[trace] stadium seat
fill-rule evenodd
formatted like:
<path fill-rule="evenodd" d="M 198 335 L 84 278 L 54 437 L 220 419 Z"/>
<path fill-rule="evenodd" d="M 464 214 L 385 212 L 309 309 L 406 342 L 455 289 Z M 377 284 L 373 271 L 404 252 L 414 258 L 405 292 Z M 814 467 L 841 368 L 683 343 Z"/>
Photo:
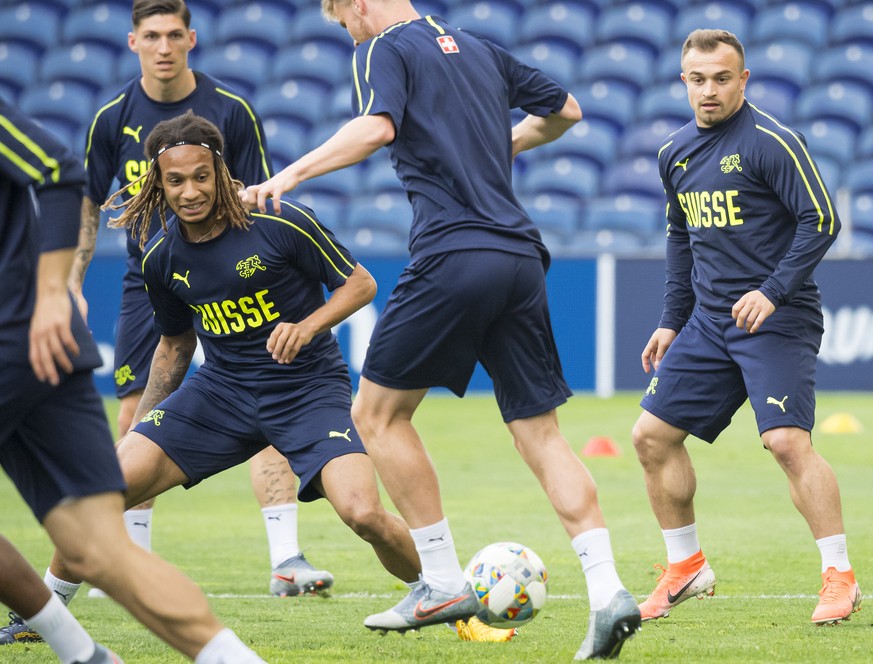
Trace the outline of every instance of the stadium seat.
<path fill-rule="evenodd" d="M 873 94 L 859 84 L 848 82 L 821 83 L 806 89 L 799 96 L 796 101 L 795 118 L 802 121 L 818 119 L 845 123 L 858 133 L 869 125 L 873 116 Z"/>
<path fill-rule="evenodd" d="M 746 99 L 758 109 L 773 116 L 781 122 L 791 122 L 794 117 L 794 107 L 796 96 L 793 87 L 774 80 L 759 82 L 756 78 L 752 77 L 747 84 L 745 92 Z"/>
<path fill-rule="evenodd" d="M 731 32 L 744 42 L 748 34 L 750 16 L 746 8 L 739 6 L 734 2 L 707 2 L 703 4 L 693 4 L 682 8 L 673 21 L 671 33 L 673 42 L 681 44 L 693 30 L 700 28 L 717 28 L 727 30 Z M 671 52 L 677 62 L 682 49 L 673 49 Z"/>
<path fill-rule="evenodd" d="M 332 136 L 341 127 L 347 122 L 347 119 L 335 120 L 337 119 L 323 119 L 308 133 L 309 139 L 308 146 L 308 150 L 314 149 L 323 143 Z M 364 168 L 359 163 L 358 168 Z"/>
<path fill-rule="evenodd" d="M 395 193 L 380 193 L 375 195 L 369 194 L 363 194 L 354 197 L 349 204 L 347 224 L 348 228 L 355 231 L 366 229 L 370 231 L 383 230 L 407 241 L 413 218 L 412 207 L 405 194 Z"/>
<path fill-rule="evenodd" d="M 815 80 L 820 82 L 845 81 L 861 83 L 873 92 L 873 45 L 860 43 L 834 47 L 816 55 L 813 72 Z"/>
<path fill-rule="evenodd" d="M 518 46 L 512 49 L 512 54 L 521 61 L 529 66 L 537 68 L 562 85 L 567 85 L 574 79 L 577 67 L 578 58 L 575 52 L 562 45 L 541 41 Z"/>
<path fill-rule="evenodd" d="M 262 86 L 253 100 L 254 108 L 263 116 L 283 117 L 294 121 L 304 129 L 308 130 L 322 120 L 324 114 L 325 100 L 326 96 L 321 86 L 310 81 L 290 79 L 282 83 L 272 83 Z"/>
<path fill-rule="evenodd" d="M 637 2 L 606 6 L 597 19 L 595 27 L 595 36 L 597 43 L 602 44 L 620 42 L 633 45 L 646 50 L 651 57 L 655 57 L 668 42 L 670 37 L 671 15 L 667 10 L 654 4 Z"/>
<path fill-rule="evenodd" d="M 11 6 L 0 8 L 0 41 L 7 42 L 15 42 L 23 44 L 39 54 L 59 43 L 60 31 L 60 16 L 57 10 L 45 5 L 24 2 Z"/>
<path fill-rule="evenodd" d="M 278 51 L 273 61 L 270 77 L 275 80 L 298 79 L 306 79 L 322 85 L 326 92 L 341 84 L 350 83 L 352 74 L 351 60 L 344 48 L 324 42 L 312 41 L 287 46 Z"/>
<path fill-rule="evenodd" d="M 817 159 L 823 156 L 832 159 L 844 167 L 851 162 L 857 137 L 857 133 L 847 125 L 818 120 L 813 122 L 807 122 L 795 123 L 794 128 L 802 134 L 812 156 Z"/>
<path fill-rule="evenodd" d="M 127 41 L 128 34 L 131 30 L 131 10 L 120 5 L 102 2 L 98 4 L 82 6 L 71 11 L 64 19 L 62 23 L 62 33 L 63 41 L 69 43 L 85 42 L 99 45 L 117 55 L 128 48 Z"/>
<path fill-rule="evenodd" d="M 116 81 L 115 62 L 115 54 L 110 48 L 93 43 L 80 42 L 73 45 L 58 46 L 46 52 L 42 59 L 40 67 L 40 79 L 45 82 L 60 81 L 72 81 L 89 87 L 93 94 Z"/>
<path fill-rule="evenodd" d="M 262 51 L 255 49 L 250 49 L 245 42 L 222 46 L 216 46 L 201 52 L 196 59 L 196 68 L 236 88 L 248 96 L 253 95 L 256 90 L 265 83 L 268 77 L 268 58 Z"/>
<path fill-rule="evenodd" d="M 840 9 L 835 16 L 831 19 L 829 36 L 831 45 L 841 45 L 855 43 L 864 43 L 873 46 L 873 8 L 868 1 L 856 6 L 847 6 Z"/>
<path fill-rule="evenodd" d="M 315 212 L 318 220 L 325 226 L 336 233 L 346 225 L 346 213 L 347 205 L 344 198 L 322 192 L 308 193 L 299 193 L 295 190 L 290 195 L 292 199 L 298 201 Z"/>
<path fill-rule="evenodd" d="M 638 156 L 620 160 L 612 164 L 604 173 L 600 191 L 602 195 L 632 194 L 652 197 L 657 200 L 664 200 L 664 190 L 660 178 L 656 155 L 651 156 Z"/>
<path fill-rule="evenodd" d="M 653 69 L 654 82 L 672 82 L 679 81 L 682 72 L 681 65 L 681 46 L 678 45 L 674 48 L 666 48 L 658 57 L 654 62 Z"/>
<path fill-rule="evenodd" d="M 195 32 L 196 40 L 196 50 L 205 49 L 215 45 L 217 40 L 215 36 L 216 28 L 216 18 L 213 14 L 201 11 L 197 11 L 190 3 L 187 3 L 192 12 L 191 27 Z"/>
<path fill-rule="evenodd" d="M 519 197 L 519 201 L 539 230 L 544 231 L 564 242 L 568 241 L 580 228 L 582 209 L 582 204 L 577 197 L 541 193 L 543 194 L 523 195 Z"/>
<path fill-rule="evenodd" d="M 638 256 L 645 250 L 647 242 L 644 237 L 635 233 L 606 229 L 599 230 L 583 230 L 575 234 L 570 244 L 557 254 L 567 256 L 595 256 L 601 254 L 612 254 L 622 256 Z"/>
<path fill-rule="evenodd" d="M 668 135 L 687 123 L 674 119 L 659 119 L 638 123 L 627 128 L 621 136 L 618 147 L 617 154 L 623 158 L 638 156 L 657 156 L 660 149 L 668 141 Z"/>
<path fill-rule="evenodd" d="M 467 5 L 459 5 L 451 9 L 447 18 L 449 24 L 486 38 L 505 48 L 509 48 L 515 44 L 517 29 L 517 14 L 504 4 L 485 1 L 480 1 Z"/>
<path fill-rule="evenodd" d="M 642 237 L 646 237 L 660 230 L 665 224 L 664 214 L 665 206 L 663 202 L 655 200 L 649 197 L 622 194 L 617 196 L 598 197 L 588 202 L 584 216 L 583 225 L 586 230 L 608 230 L 632 233 Z"/>
<path fill-rule="evenodd" d="M 554 159 L 562 156 L 579 157 L 587 159 L 594 163 L 602 171 L 615 157 L 618 141 L 619 132 L 614 125 L 599 118 L 589 117 L 587 113 L 583 112 L 583 120 L 572 127 L 558 139 L 538 147 L 530 154 L 535 155 L 539 158 L 549 158 Z"/>
<path fill-rule="evenodd" d="M 292 12 L 280 9 L 278 5 L 253 2 L 232 6 L 222 11 L 217 20 L 215 28 L 215 35 L 219 43 L 244 43 L 261 50 L 269 56 L 289 42 L 288 27 L 292 20 Z"/>
<path fill-rule="evenodd" d="M 822 180 L 832 196 L 834 196 L 839 188 L 842 184 L 842 168 L 839 162 L 831 158 L 824 156 L 814 157 L 816 165 Z"/>
<path fill-rule="evenodd" d="M 584 81 L 604 80 L 621 82 L 631 86 L 638 92 L 648 85 L 652 81 L 654 61 L 653 56 L 643 48 L 632 48 L 620 43 L 602 45 L 594 48 L 587 52 L 581 59 L 580 79 Z"/>
<path fill-rule="evenodd" d="M 405 191 L 386 152 L 381 150 L 366 161 L 361 180 L 361 191 L 368 194 L 389 193 L 399 193 L 405 195 Z"/>
<path fill-rule="evenodd" d="M 330 172 L 305 181 L 295 189 L 295 193 L 327 194 L 339 198 L 348 199 L 360 191 L 360 181 L 362 169 L 359 165 Z"/>
<path fill-rule="evenodd" d="M 36 80 L 39 59 L 37 55 L 28 47 L 16 42 L 0 42 L 0 83 L 8 86 L 16 97 L 26 87 Z"/>
<path fill-rule="evenodd" d="M 37 119 L 63 130 L 71 139 L 82 126 L 90 123 L 95 110 L 94 97 L 87 87 L 73 83 L 56 82 L 54 83 L 38 83 L 25 89 L 20 96 L 18 102 L 19 108 Z"/>
<path fill-rule="evenodd" d="M 443 0 L 418 0 L 415 5 L 416 8 L 421 16 L 436 16 L 443 17 L 448 15 L 448 3 Z"/>
<path fill-rule="evenodd" d="M 11 85 L 0 79 L 0 98 L 12 105 L 16 105 L 19 93 L 19 89 Z"/>
<path fill-rule="evenodd" d="M 752 74 L 750 80 L 769 81 L 773 80 L 782 82 L 791 86 L 795 94 L 810 83 L 811 65 L 815 52 L 813 48 L 798 42 L 779 40 L 765 45 L 752 46 L 746 49 L 746 65 Z"/>
<path fill-rule="evenodd" d="M 864 193 L 873 195 L 873 158 L 854 163 L 846 170 L 846 174 L 841 183 L 848 188 L 854 194 L 860 194 Z"/>
<path fill-rule="evenodd" d="M 141 76 L 141 66 L 138 57 L 132 51 L 119 56 L 116 60 L 117 64 L 116 79 L 119 86 L 127 82 L 132 78 Z"/>
<path fill-rule="evenodd" d="M 521 20 L 519 34 L 519 43 L 543 42 L 552 43 L 572 49 L 577 56 L 594 43 L 594 12 L 579 5 L 568 2 L 557 2 L 532 7 L 524 13 Z"/>
<path fill-rule="evenodd" d="M 597 118 L 610 123 L 619 131 L 632 121 L 635 110 L 637 95 L 636 89 L 623 82 L 611 80 L 594 80 L 590 82 L 572 86 L 571 91 L 581 107 L 584 118 Z"/>
<path fill-rule="evenodd" d="M 851 243 L 853 248 L 857 248 L 869 254 L 873 248 L 873 193 L 865 193 L 853 197 L 849 210 L 849 217 L 851 221 Z"/>
<path fill-rule="evenodd" d="M 865 129 L 862 133 L 858 142 L 858 146 L 856 152 L 856 157 L 859 159 L 866 159 L 873 158 L 873 126 L 872 126 Z"/>
<path fill-rule="evenodd" d="M 686 86 L 680 81 L 653 86 L 646 89 L 640 96 L 638 103 L 639 110 L 637 116 L 637 121 L 648 121 L 660 119 L 673 119 L 685 123 L 693 118 L 693 112 L 689 103 Z"/>
<path fill-rule="evenodd" d="M 519 192 L 525 194 L 556 194 L 586 199 L 596 194 L 600 178 L 600 172 L 599 168 L 586 159 L 566 157 L 562 157 L 555 160 L 546 158 L 534 161 L 528 165 L 519 182 Z"/>
<path fill-rule="evenodd" d="M 357 259 L 372 257 L 408 257 L 408 245 L 409 241 L 408 234 L 404 234 L 394 230 L 380 227 L 356 227 L 348 226 L 340 230 L 338 236 L 341 241 Z M 350 214 L 358 208 L 350 206 L 348 214 Z"/>
<path fill-rule="evenodd" d="M 329 94 L 327 102 L 326 117 L 330 119 L 344 120 L 348 120 L 352 118 L 352 87 L 350 83 L 337 85 Z"/>
<path fill-rule="evenodd" d="M 765 7 L 755 15 L 751 37 L 754 42 L 765 44 L 777 40 L 793 40 L 804 43 L 816 49 L 822 48 L 828 42 L 829 14 L 823 7 L 797 2 L 791 1 Z"/>
<path fill-rule="evenodd" d="M 304 154 L 308 151 L 308 138 L 305 131 L 298 122 L 279 116 L 272 117 L 268 116 L 262 116 L 264 131 L 270 154 L 272 158 L 274 172 L 277 172 Z"/>
<path fill-rule="evenodd" d="M 323 17 L 320 6 L 307 5 L 298 10 L 289 26 L 290 30 L 291 43 L 300 43 L 310 41 L 326 41 L 346 50 L 347 54 L 351 55 L 354 45 L 349 33 L 337 23 L 328 21 Z"/>

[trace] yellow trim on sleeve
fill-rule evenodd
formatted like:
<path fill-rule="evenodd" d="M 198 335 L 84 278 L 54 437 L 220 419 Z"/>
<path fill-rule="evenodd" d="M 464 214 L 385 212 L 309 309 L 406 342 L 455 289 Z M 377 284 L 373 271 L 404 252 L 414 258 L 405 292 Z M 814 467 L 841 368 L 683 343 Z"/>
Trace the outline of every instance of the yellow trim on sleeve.
<path fill-rule="evenodd" d="M 245 99 L 226 90 L 216 87 L 215 91 L 240 103 L 244 108 L 252 121 L 256 138 L 258 142 L 259 151 L 261 156 L 262 166 L 268 178 L 271 177 L 271 171 L 269 166 L 264 148 L 263 140 L 261 136 L 256 115 Z"/>
<path fill-rule="evenodd" d="M 661 153 L 673 143 L 674 141 L 671 140 L 664 145 L 660 148 L 657 154 L 657 157 L 660 158 Z"/>
<path fill-rule="evenodd" d="M 141 269 L 144 275 L 145 269 L 145 265 L 146 261 L 159 245 L 167 238 L 165 234 L 160 240 L 156 242 L 154 246 L 145 254 L 143 256 L 141 264 Z"/>
<path fill-rule="evenodd" d="M 396 28 L 407 25 L 413 21 L 411 20 L 406 21 L 395 24 L 389 27 L 380 34 L 374 38 L 372 40 L 368 49 L 365 71 L 365 82 L 369 84 L 371 58 L 373 50 L 377 41 Z M 370 86 L 370 97 L 367 104 L 366 109 L 361 108 L 361 115 L 367 115 L 374 101 L 375 95 L 374 90 Z M 361 101 L 359 94 L 359 102 Z"/>
<path fill-rule="evenodd" d="M 103 112 L 124 99 L 125 95 L 126 94 L 122 93 L 117 97 L 100 108 L 96 113 L 88 131 L 86 144 L 84 166 L 87 170 L 89 155 L 92 143 L 93 132 L 98 119 Z"/>
<path fill-rule="evenodd" d="M 21 130 L 5 116 L 0 115 L 0 125 L 15 139 L 38 159 L 46 167 L 51 170 L 51 182 L 57 182 L 60 177 L 60 166 L 57 160 L 47 155 L 43 148 Z M 25 160 L 11 148 L 4 144 L 0 143 L 0 152 L 25 173 L 33 180 L 40 184 L 44 183 L 45 179 L 41 172 Z"/>

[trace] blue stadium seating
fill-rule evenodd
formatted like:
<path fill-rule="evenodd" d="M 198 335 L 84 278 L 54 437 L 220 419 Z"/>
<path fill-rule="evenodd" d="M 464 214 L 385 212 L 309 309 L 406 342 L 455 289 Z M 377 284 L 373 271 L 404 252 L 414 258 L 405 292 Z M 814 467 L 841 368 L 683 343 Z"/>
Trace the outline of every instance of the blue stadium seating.
<path fill-rule="evenodd" d="M 546 159 L 536 160 L 528 165 L 519 182 L 518 190 L 524 194 L 538 194 L 545 193 L 579 197 L 581 199 L 589 198 L 597 193 L 600 176 L 600 171 L 598 167 L 585 159 L 569 157 L 561 157 L 557 159 Z"/>
<path fill-rule="evenodd" d="M 522 18 L 519 33 L 519 43 L 542 42 L 554 43 L 572 49 L 578 56 L 594 42 L 594 12 L 581 6 L 570 3 L 557 2 L 541 5 L 533 6 L 525 12 Z"/>
<path fill-rule="evenodd" d="M 39 62 L 38 56 L 29 48 L 20 43 L 12 42 L 0 42 L 0 83 L 7 85 L 15 96 L 36 79 Z"/>
<path fill-rule="evenodd" d="M 816 55 L 814 66 L 814 77 L 816 81 L 847 81 L 861 83 L 873 91 L 873 45 L 860 43 L 831 48 L 822 53 Z"/>
<path fill-rule="evenodd" d="M 368 194 L 389 193 L 397 193 L 405 195 L 405 191 L 395 171 L 386 151 L 380 150 L 365 162 L 361 180 L 361 191 Z"/>
<path fill-rule="evenodd" d="M 40 79 L 46 82 L 59 81 L 72 81 L 89 87 L 94 93 L 114 82 L 116 77 L 114 52 L 107 47 L 92 43 L 83 43 L 54 47 L 46 52 L 42 59 L 40 69 Z"/>
<path fill-rule="evenodd" d="M 190 3 L 186 3 L 192 11 L 191 27 L 195 32 L 197 49 L 203 49 L 215 45 L 217 40 L 215 35 L 217 19 L 212 14 L 202 11 L 197 11 L 192 7 Z"/>
<path fill-rule="evenodd" d="M 71 11 L 64 19 L 62 25 L 62 38 L 66 43 L 85 42 L 97 44 L 117 54 L 127 49 L 127 37 L 132 28 L 130 5 L 126 8 L 116 4 L 102 3 L 93 5 L 85 5 Z"/>
<path fill-rule="evenodd" d="M 638 103 L 639 110 L 637 116 L 637 121 L 648 121 L 660 119 L 675 120 L 685 123 L 693 118 L 693 112 L 689 103 L 686 86 L 680 81 L 655 85 L 646 89 L 640 96 Z"/>
<path fill-rule="evenodd" d="M 21 110 L 64 134 L 71 144 L 73 137 L 81 126 L 90 123 L 95 109 L 94 97 L 88 88 L 74 83 L 55 82 L 53 83 L 37 83 L 25 89 L 19 97 L 18 105 Z"/>
<path fill-rule="evenodd" d="M 831 158 L 823 156 L 814 157 L 817 168 L 823 182 L 832 196 L 833 196 L 842 185 L 843 179 L 842 172 L 843 170 L 839 162 Z"/>
<path fill-rule="evenodd" d="M 850 216 L 852 223 L 852 245 L 862 244 L 868 251 L 873 245 L 873 193 L 864 193 L 852 198 L 850 210 Z"/>
<path fill-rule="evenodd" d="M 753 76 L 746 85 L 745 96 L 749 102 L 762 111 L 774 117 L 781 122 L 792 122 L 794 115 L 794 108 L 796 96 L 793 86 L 787 85 L 778 81 L 772 80 L 759 81 Z"/>
<path fill-rule="evenodd" d="M 14 6 L 0 8 L 0 41 L 17 42 L 24 44 L 39 54 L 52 47 L 58 43 L 60 34 L 60 17 L 57 11 L 48 6 L 34 3 L 23 2 Z"/>
<path fill-rule="evenodd" d="M 584 81 L 607 80 L 621 82 L 631 86 L 638 92 L 651 82 L 653 77 L 654 57 L 642 48 L 633 48 L 621 43 L 612 43 L 596 47 L 587 52 L 581 60 L 580 79 Z"/>
<path fill-rule="evenodd" d="M 19 93 L 19 89 L 0 79 L 0 98 L 12 105 L 16 105 Z"/>
<path fill-rule="evenodd" d="M 138 57 L 132 51 L 119 56 L 116 61 L 117 67 L 117 79 L 118 87 L 127 82 L 132 78 L 141 76 L 141 66 Z"/>
<path fill-rule="evenodd" d="M 323 119 L 326 96 L 321 85 L 305 80 L 290 79 L 281 83 L 272 83 L 262 86 L 253 99 L 254 108 L 263 116 L 282 117 L 295 121 L 304 129 L 310 129 Z"/>
<path fill-rule="evenodd" d="M 518 46 L 512 49 L 513 55 L 526 64 L 539 69 L 556 81 L 566 86 L 574 79 L 577 68 L 578 59 L 575 52 L 562 45 L 541 41 Z"/>
<path fill-rule="evenodd" d="M 405 194 L 393 193 L 380 193 L 375 195 L 365 194 L 354 197 L 351 201 L 349 206 L 347 224 L 350 229 L 380 229 L 396 233 L 402 238 L 408 238 L 413 216 L 412 208 Z"/>
<path fill-rule="evenodd" d="M 681 57 L 681 47 L 677 46 L 674 48 L 666 48 L 658 57 L 655 61 L 653 68 L 654 82 L 674 82 L 679 80 L 682 72 L 680 59 Z"/>
<path fill-rule="evenodd" d="M 633 119 L 637 94 L 634 88 L 622 82 L 609 80 L 595 80 L 587 83 L 581 83 L 571 87 L 571 91 L 581 106 L 584 117 L 600 119 L 610 123 L 619 131 L 623 130 Z"/>
<path fill-rule="evenodd" d="M 556 140 L 538 147 L 531 153 L 540 159 L 547 158 L 554 159 L 562 156 L 579 157 L 587 159 L 594 163 L 601 171 L 615 158 L 619 133 L 614 125 L 599 118 L 589 117 L 588 113 L 583 111 L 583 120 L 572 127 L 562 136 Z"/>
<path fill-rule="evenodd" d="M 322 85 L 326 92 L 341 84 L 349 82 L 352 74 L 351 60 L 344 48 L 324 42 L 310 41 L 286 46 L 277 52 L 272 65 L 271 78 L 275 80 L 296 79 L 307 79 Z"/>
<path fill-rule="evenodd" d="M 795 118 L 802 120 L 820 120 L 841 122 L 853 128 L 856 134 L 869 125 L 873 116 L 873 94 L 860 85 L 849 82 L 834 82 L 819 84 L 805 89 L 799 96 L 796 103 Z"/>
<path fill-rule="evenodd" d="M 308 193 L 301 193 L 296 190 L 290 194 L 291 198 L 298 201 L 315 212 L 318 220 L 325 226 L 336 233 L 340 229 L 346 225 L 346 210 L 347 206 L 345 198 L 322 192 Z"/>
<path fill-rule="evenodd" d="M 675 119 L 657 119 L 632 125 L 625 130 L 621 136 L 618 147 L 618 155 L 623 158 L 638 156 L 657 156 L 659 150 L 668 141 L 668 136 L 686 123 Z"/>
<path fill-rule="evenodd" d="M 858 5 L 841 8 L 832 19 L 830 25 L 830 41 L 832 45 L 837 45 L 855 43 L 866 43 L 873 46 L 873 8 L 868 1 Z"/>
<path fill-rule="evenodd" d="M 525 195 L 519 196 L 519 201 L 525 209 L 532 220 L 541 232 L 546 232 L 566 242 L 576 232 L 580 229 L 582 209 L 582 204 L 577 197 L 541 193 L 543 194 Z"/>
<path fill-rule="evenodd" d="M 562 251 L 553 252 L 558 256 L 564 255 L 575 256 L 595 256 L 601 254 L 611 254 L 621 256 L 638 256 L 646 247 L 646 238 L 636 233 L 606 229 L 598 230 L 584 230 L 577 233 L 570 244 L 564 247 Z"/>
<path fill-rule="evenodd" d="M 271 117 L 262 115 L 264 130 L 269 151 L 272 158 L 274 171 L 277 172 L 301 156 L 308 151 L 308 138 L 305 131 L 298 122 L 279 116 Z"/>
<path fill-rule="evenodd" d="M 601 230 L 605 229 L 631 233 L 644 237 L 648 236 L 658 231 L 665 225 L 664 214 L 665 206 L 662 193 L 661 201 L 645 196 L 639 196 L 623 194 L 615 196 L 598 197 L 588 202 L 583 223 L 587 230 Z"/>
<path fill-rule="evenodd" d="M 516 40 L 518 18 L 515 12 L 503 4 L 484 0 L 468 5 L 460 5 L 450 10 L 447 20 L 449 24 L 487 38 L 505 48 L 513 46 Z"/>
<path fill-rule="evenodd" d="M 843 124 L 818 120 L 813 122 L 796 122 L 793 128 L 802 134 L 811 153 L 815 158 L 826 157 L 832 159 L 844 167 L 852 160 L 858 132 Z"/>
<path fill-rule="evenodd" d="M 197 69 L 223 81 L 248 96 L 252 96 L 268 79 L 269 59 L 262 51 L 249 49 L 244 41 L 224 46 L 217 46 L 204 50 L 198 54 L 195 61 Z"/>
<path fill-rule="evenodd" d="M 870 126 L 863 131 L 859 139 L 856 154 L 857 158 L 864 159 L 873 158 L 873 126 Z"/>
<path fill-rule="evenodd" d="M 775 40 L 785 39 L 799 41 L 817 49 L 822 48 L 828 41 L 829 14 L 823 7 L 791 1 L 765 7 L 755 15 L 751 38 L 757 43 L 769 43 Z"/>
<path fill-rule="evenodd" d="M 811 65 L 815 52 L 814 48 L 799 42 L 778 40 L 769 44 L 753 46 L 746 49 L 746 66 L 750 70 L 752 79 L 762 81 L 780 81 L 791 86 L 796 95 L 810 82 Z"/>
<path fill-rule="evenodd" d="M 600 191 L 601 195 L 613 195 L 628 194 L 648 196 L 658 200 L 663 200 L 664 195 L 663 188 L 660 178 L 656 155 L 650 156 L 637 156 L 616 161 L 604 173 Z"/>
<path fill-rule="evenodd" d="M 611 6 L 607 6 L 598 17 L 595 28 L 595 38 L 600 44 L 621 42 L 648 50 L 650 56 L 654 57 L 669 42 L 671 19 L 671 14 L 666 10 L 656 5 L 636 2 Z"/>
<path fill-rule="evenodd" d="M 290 31 L 291 43 L 311 41 L 326 41 L 346 50 L 350 55 L 354 45 L 349 33 L 335 22 L 328 22 L 322 15 L 320 6 L 307 6 L 299 9 L 288 27 Z"/>
<path fill-rule="evenodd" d="M 230 43 L 244 42 L 271 55 L 289 41 L 288 28 L 292 20 L 290 11 L 284 11 L 276 5 L 255 2 L 229 7 L 220 14 L 216 24 L 216 36 L 219 42 Z"/>
<path fill-rule="evenodd" d="M 736 35 L 744 43 L 748 35 L 750 16 L 746 8 L 739 6 L 734 2 L 711 2 L 690 5 L 682 9 L 673 21 L 671 35 L 674 42 L 681 44 L 693 30 L 700 28 L 717 28 L 727 30 Z M 670 50 L 677 62 L 680 55 L 680 48 Z"/>
<path fill-rule="evenodd" d="M 305 181 L 295 189 L 295 193 L 327 194 L 347 199 L 360 191 L 360 167 L 351 167 L 330 172 Z"/>
<path fill-rule="evenodd" d="M 852 164 L 847 170 L 847 173 L 842 183 L 854 193 L 858 194 L 865 193 L 873 195 L 873 159 L 869 159 Z"/>

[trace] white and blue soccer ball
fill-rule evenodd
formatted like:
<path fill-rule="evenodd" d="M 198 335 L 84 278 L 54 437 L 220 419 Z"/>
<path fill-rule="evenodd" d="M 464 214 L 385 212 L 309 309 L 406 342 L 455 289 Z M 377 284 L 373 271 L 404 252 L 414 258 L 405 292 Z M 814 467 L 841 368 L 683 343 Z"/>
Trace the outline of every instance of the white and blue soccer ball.
<path fill-rule="evenodd" d="M 500 542 L 488 545 L 476 553 L 465 568 L 464 574 L 476 593 L 481 607 L 476 616 L 484 622 L 495 627 L 517 627 L 531 621 L 543 607 L 546 599 L 548 574 L 542 560 L 530 548 L 516 542 Z"/>

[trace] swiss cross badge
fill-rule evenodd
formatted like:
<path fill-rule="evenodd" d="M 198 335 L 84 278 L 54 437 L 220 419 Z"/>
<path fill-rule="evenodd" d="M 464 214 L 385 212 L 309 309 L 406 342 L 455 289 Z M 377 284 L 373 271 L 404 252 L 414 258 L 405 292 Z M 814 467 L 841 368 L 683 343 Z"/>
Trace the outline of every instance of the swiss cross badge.
<path fill-rule="evenodd" d="M 444 35 L 436 38 L 440 46 L 444 53 L 448 54 L 459 53 L 459 48 L 456 43 L 452 36 L 448 35 Z"/>

